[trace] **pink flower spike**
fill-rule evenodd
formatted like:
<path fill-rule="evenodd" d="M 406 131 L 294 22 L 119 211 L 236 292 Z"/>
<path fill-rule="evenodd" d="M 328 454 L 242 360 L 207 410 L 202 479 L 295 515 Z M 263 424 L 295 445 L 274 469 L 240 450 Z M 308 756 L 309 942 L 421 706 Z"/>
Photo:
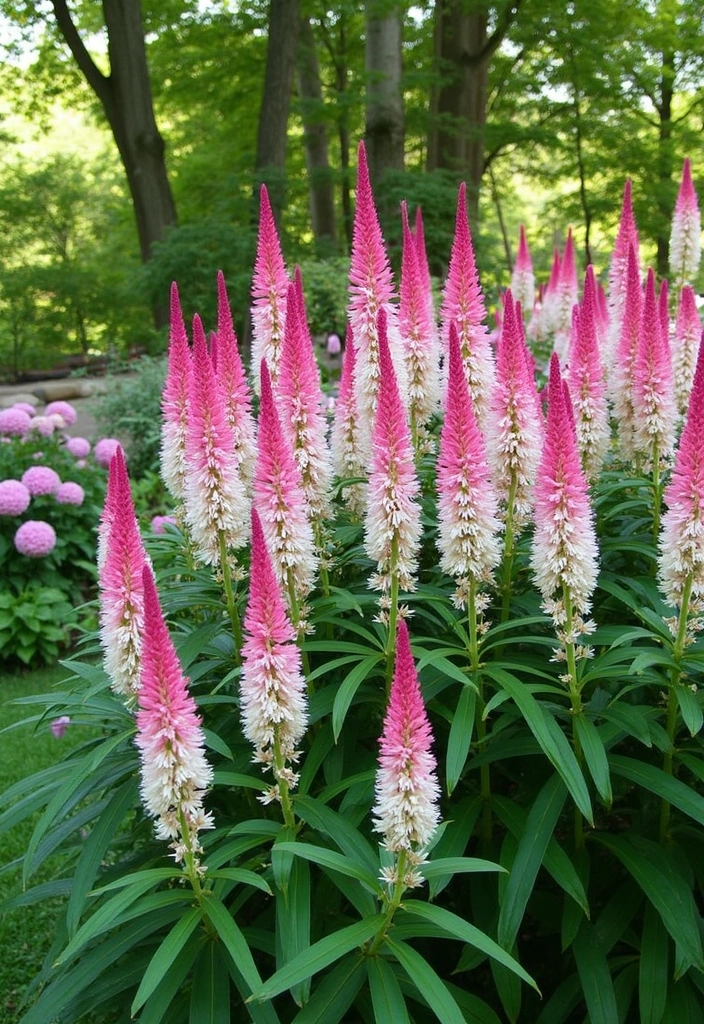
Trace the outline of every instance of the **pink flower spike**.
<path fill-rule="evenodd" d="M 635 452 L 634 444 L 635 412 L 633 403 L 634 365 L 640 331 L 643 300 L 636 253 L 630 245 L 628 255 L 625 299 L 621 313 L 621 331 L 617 349 L 614 354 L 612 378 L 612 402 L 617 425 L 619 448 L 624 459 L 633 459 Z"/>
<path fill-rule="evenodd" d="M 434 308 L 432 290 L 432 284 L 426 249 L 424 226 L 421 208 L 419 204 L 416 208 L 414 229 L 413 234 L 416 250 L 417 262 L 422 281 L 422 287 L 429 300 L 431 315 L 435 323 Z"/>
<path fill-rule="evenodd" d="M 581 468 L 575 428 L 568 393 L 561 380 L 557 355 L 552 354 L 548 387 L 548 412 L 545 442 L 535 488 L 535 532 L 532 544 L 531 561 L 535 581 L 543 597 L 543 608 L 560 625 L 565 624 L 564 592 L 568 591 L 574 611 L 580 616 L 588 612 L 596 583 L 598 552 L 592 512 L 589 501 L 587 482 Z"/>
<path fill-rule="evenodd" d="M 239 461 L 235 449 L 233 430 L 227 422 L 223 392 L 218 386 L 208 352 L 205 336 L 200 319 L 196 314 L 193 323 L 194 348 L 188 400 L 188 417 L 185 452 L 186 468 L 184 497 L 185 519 L 200 559 L 206 564 L 218 564 L 221 558 L 220 539 L 223 534 L 226 548 L 235 550 L 243 546 L 248 538 L 249 503 L 244 483 L 239 471 Z"/>
<path fill-rule="evenodd" d="M 298 619 L 298 603 L 307 596 L 313 586 L 317 568 L 313 534 L 300 472 L 290 443 L 282 428 L 274 398 L 269 371 L 266 362 L 262 359 L 260 392 L 261 396 L 258 435 L 259 446 L 254 479 L 254 503 L 261 519 L 265 537 L 279 582 L 286 592 L 293 618 Z"/>
<path fill-rule="evenodd" d="M 575 414 L 577 441 L 583 469 L 588 480 L 598 478 L 610 441 L 610 428 L 603 366 L 601 361 L 597 333 L 595 311 L 595 291 L 590 266 L 585 280 L 584 297 L 581 305 L 573 308 L 573 342 L 571 347 L 567 380 Z"/>
<path fill-rule="evenodd" d="M 500 525 L 497 516 L 498 504 L 487 461 L 483 437 L 477 425 L 463 368 L 457 332 L 453 324 L 450 328 L 448 385 L 445 402 L 445 416 L 440 439 L 437 479 L 439 524 L 438 547 L 441 554 L 441 568 L 459 580 L 471 578 L 481 584 L 491 582 L 493 572 L 500 560 L 501 554 L 498 536 Z"/>
<path fill-rule="evenodd" d="M 661 283 L 658 298 L 658 309 L 662 333 L 663 338 L 669 346 L 670 330 L 669 299 L 669 286 L 667 280 L 663 279 Z"/>
<path fill-rule="evenodd" d="M 337 400 L 335 405 L 333 426 L 331 432 L 331 447 L 334 471 L 339 480 L 367 477 L 359 442 L 358 419 L 354 386 L 356 348 L 353 341 L 352 328 L 348 326 Z M 363 484 L 357 483 L 346 487 L 343 491 L 343 500 L 351 512 L 358 516 L 363 513 L 365 505 L 365 489 Z"/>
<path fill-rule="evenodd" d="M 695 281 L 698 274 L 701 256 L 701 219 L 697 196 L 692 180 L 690 159 L 686 157 L 683 167 L 681 183 L 674 211 L 669 246 L 669 260 L 671 272 L 675 287 L 679 289 L 685 284 Z"/>
<path fill-rule="evenodd" d="M 218 271 L 217 279 L 218 299 L 218 320 L 217 343 L 218 357 L 216 375 L 223 392 L 226 420 L 233 433 L 234 452 L 237 458 L 240 473 L 246 485 L 250 484 L 253 477 L 256 454 L 256 428 L 251 409 L 252 397 L 240 355 L 223 273 Z"/>
<path fill-rule="evenodd" d="M 170 301 L 170 335 L 167 373 L 162 396 L 161 475 L 171 494 L 179 501 L 183 498 L 185 487 L 185 450 L 188 416 L 188 398 L 191 369 L 191 356 L 176 284 L 172 283 Z"/>
<path fill-rule="evenodd" d="M 379 397 L 373 435 L 373 454 L 364 527 L 364 545 L 368 556 L 377 563 L 377 572 L 370 580 L 370 586 L 383 592 L 390 588 L 392 576 L 397 575 L 401 589 L 415 590 L 415 575 L 417 568 L 417 553 L 421 536 L 420 507 L 415 500 L 420 488 L 415 469 L 412 441 L 397 383 L 387 341 L 385 310 L 379 312 L 378 324 L 380 379 Z"/>
<path fill-rule="evenodd" d="M 648 273 L 637 347 L 633 364 L 633 386 L 632 395 L 634 414 L 633 442 L 636 453 L 652 460 L 665 458 L 673 451 L 675 439 L 676 409 L 674 394 L 674 383 L 669 346 L 663 335 L 661 320 L 656 300 L 654 274 L 651 267 Z"/>
<path fill-rule="evenodd" d="M 255 749 L 254 761 L 272 768 L 277 784 L 283 779 L 292 788 L 298 779 L 284 763 L 298 761 L 299 752 L 296 748 L 305 732 L 307 724 L 306 692 L 305 681 L 301 673 L 301 653 L 295 642 L 297 633 L 288 618 L 284 601 L 265 539 L 261 521 L 257 511 L 253 509 L 251 526 L 252 538 L 249 600 L 244 620 L 245 642 L 242 648 L 241 709 L 243 732 Z M 276 787 L 265 800 L 276 799 L 279 795 Z"/>
<path fill-rule="evenodd" d="M 117 496 L 125 490 L 129 491 L 130 485 L 122 448 L 118 446 L 109 466 L 105 500 L 98 524 L 97 559 L 97 567 L 100 574 L 104 565 L 108 542 L 108 538 L 115 511 Z"/>
<path fill-rule="evenodd" d="M 267 362 L 273 385 L 277 385 L 280 354 L 284 335 L 288 281 L 279 238 L 266 186 L 262 183 L 260 191 L 259 229 L 252 287 L 252 369 L 255 391 L 259 390 L 259 369 L 262 358 Z"/>
<path fill-rule="evenodd" d="M 427 264 L 425 270 L 421 265 L 416 241 L 411 234 L 408 219 L 406 203 L 402 202 L 403 245 L 399 317 L 399 327 L 404 343 L 409 381 L 409 414 L 413 433 L 426 424 L 439 404 L 439 340 L 433 312 L 432 297 L 428 292 Z"/>
<path fill-rule="evenodd" d="M 555 340 L 554 347 L 561 360 L 564 361 L 569 343 L 572 319 L 572 309 L 578 301 L 578 284 L 573 236 L 571 227 L 569 229 L 561 259 L 555 302 L 554 321 Z"/>
<path fill-rule="evenodd" d="M 120 449 L 111 462 L 108 490 L 101 528 L 104 532 L 103 562 L 99 569 L 99 579 L 101 642 L 104 652 L 104 666 L 115 692 L 129 698 L 137 693 L 140 683 L 140 666 L 144 613 L 144 597 L 142 572 L 147 560 L 135 515 L 129 482 Z"/>
<path fill-rule="evenodd" d="M 196 858 L 202 850 L 197 836 L 200 830 L 214 827 L 212 816 L 203 810 L 203 799 L 214 774 L 204 755 L 205 739 L 194 700 L 188 691 L 188 681 L 184 676 L 165 623 L 151 569 L 144 565 L 141 586 L 144 596 L 144 619 L 141 682 L 135 743 L 140 750 L 141 770 L 141 796 L 147 813 L 154 818 L 157 839 L 170 840 L 176 862 L 181 863 L 187 854 Z"/>
<path fill-rule="evenodd" d="M 486 311 L 475 260 L 467 213 L 466 196 L 466 186 L 464 182 L 459 187 L 454 239 L 440 313 L 441 327 L 445 354 L 448 350 L 450 325 L 453 321 L 457 328 L 464 369 L 478 422 L 481 429 L 485 429 L 486 411 L 494 387 L 495 369 L 487 328 L 484 324 Z"/>
<path fill-rule="evenodd" d="M 540 319 L 541 337 L 551 336 L 555 334 L 559 312 L 561 267 L 561 259 L 559 251 L 556 246 L 553 250 L 553 257 L 549 279 L 543 290 L 542 297 L 542 305 Z"/>
<path fill-rule="evenodd" d="M 532 311 L 535 303 L 535 281 L 534 272 L 526 237 L 525 226 L 521 223 L 520 228 L 518 249 L 511 280 L 511 291 L 516 302 L 520 303 L 524 315 Z"/>
<path fill-rule="evenodd" d="M 302 302 L 302 284 L 289 284 L 286 314 L 286 327 L 280 360 L 277 398 L 280 403 L 282 424 L 290 442 L 299 471 L 311 519 L 320 521 L 330 514 L 332 467 L 330 451 L 326 439 L 327 425 L 319 372 L 312 341 L 305 319 L 305 308 Z M 301 279 L 297 267 L 297 281 Z"/>
<path fill-rule="evenodd" d="M 702 330 L 702 325 L 697 308 L 694 292 L 691 286 L 685 285 L 681 292 L 672 345 L 672 356 L 675 394 L 679 415 L 684 416 L 687 411 L 694 373 L 698 355 Z"/>
<path fill-rule="evenodd" d="M 639 239 L 632 206 L 632 188 L 630 179 L 626 179 L 624 187 L 619 227 L 611 259 L 608 278 L 609 282 L 608 306 L 609 310 L 609 330 L 604 360 L 608 370 L 613 364 L 621 334 L 629 271 L 628 267 L 629 249 L 633 247 L 636 263 L 636 274 L 640 278 L 639 253 Z"/>
<path fill-rule="evenodd" d="M 404 876 L 405 886 L 412 887 L 422 883 L 422 875 L 415 868 L 423 863 L 425 851 L 437 828 L 440 817 L 438 805 L 440 793 L 437 777 L 437 764 L 431 749 L 433 738 L 411 650 L 406 622 L 402 620 L 398 624 L 395 670 L 380 742 L 379 764 L 375 782 L 374 830 L 383 834 L 383 847 L 392 852 L 405 852 L 408 874 Z M 382 880 L 392 884 L 397 880 L 393 869 L 382 874 Z"/>

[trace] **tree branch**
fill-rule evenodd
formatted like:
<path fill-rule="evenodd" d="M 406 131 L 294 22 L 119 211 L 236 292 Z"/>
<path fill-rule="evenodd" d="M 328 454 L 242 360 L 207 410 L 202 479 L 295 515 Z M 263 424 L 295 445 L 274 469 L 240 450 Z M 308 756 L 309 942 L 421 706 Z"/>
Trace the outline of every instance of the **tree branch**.
<path fill-rule="evenodd" d="M 89 54 L 82 40 L 72 19 L 66 0 L 51 0 L 57 25 L 67 44 L 80 70 L 88 83 L 105 107 L 111 102 L 110 79 L 101 72 Z"/>
<path fill-rule="evenodd" d="M 493 33 L 488 37 L 483 47 L 475 54 L 470 55 L 472 63 L 481 63 L 490 58 L 499 47 L 517 16 L 522 0 L 507 0 Z"/>

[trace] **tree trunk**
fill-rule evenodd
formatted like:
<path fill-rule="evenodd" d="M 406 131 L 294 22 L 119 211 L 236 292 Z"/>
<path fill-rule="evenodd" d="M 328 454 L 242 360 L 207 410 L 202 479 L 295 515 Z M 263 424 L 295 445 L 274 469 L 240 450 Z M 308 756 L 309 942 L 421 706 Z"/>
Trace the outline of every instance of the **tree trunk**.
<path fill-rule="evenodd" d="M 96 66 L 82 42 L 67 6 L 66 0 L 52 0 L 56 22 L 82 73 L 100 101 L 115 139 L 125 170 L 135 213 L 142 261 L 146 262 L 151 257 L 153 244 L 163 238 L 167 229 L 176 223 L 176 211 L 166 171 L 164 143 L 155 121 L 148 69 L 140 0 L 103 0 L 103 9 L 108 38 L 110 73 L 106 76 Z M 166 306 L 153 310 L 158 327 L 166 322 Z"/>
<path fill-rule="evenodd" d="M 301 20 L 298 54 L 298 79 L 301 113 L 304 129 L 304 142 L 309 180 L 309 190 L 311 223 L 316 245 L 322 255 L 336 250 L 336 219 L 332 173 L 329 162 L 327 133 L 324 117 L 324 106 L 315 39 L 309 18 L 304 16 Z"/>
<path fill-rule="evenodd" d="M 279 224 L 285 201 L 285 163 L 287 143 L 287 131 L 294 75 L 299 27 L 300 0 L 269 0 L 268 39 L 263 95 L 259 118 L 255 167 L 256 172 L 255 197 L 258 204 L 259 183 L 266 182 L 275 219 Z"/>
<path fill-rule="evenodd" d="M 660 216 L 657 237 L 657 272 L 660 279 L 666 278 L 669 271 L 669 237 L 673 203 L 673 177 L 674 165 L 671 138 L 672 134 L 672 107 L 674 88 L 675 64 L 675 54 L 670 52 L 663 52 L 661 56 L 660 102 L 657 107 L 659 121 L 658 148 L 658 173 L 659 187 L 657 193 L 657 203 Z"/>
<path fill-rule="evenodd" d="M 390 7 L 388 0 L 368 0 L 366 7 L 366 48 L 367 100 L 365 136 L 370 177 L 373 184 L 379 183 L 387 169 L 404 170 L 404 111 L 402 87 L 402 27 L 400 7 L 396 4 Z"/>

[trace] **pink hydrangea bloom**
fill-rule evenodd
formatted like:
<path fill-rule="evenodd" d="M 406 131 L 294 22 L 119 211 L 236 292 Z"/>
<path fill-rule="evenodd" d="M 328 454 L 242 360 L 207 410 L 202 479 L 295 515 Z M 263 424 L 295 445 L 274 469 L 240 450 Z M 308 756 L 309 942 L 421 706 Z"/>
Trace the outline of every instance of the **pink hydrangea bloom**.
<path fill-rule="evenodd" d="M 535 302 L 535 276 L 526 237 L 525 226 L 521 224 L 520 229 L 518 250 L 512 273 L 511 284 L 511 291 L 515 301 L 519 303 L 524 316 L 529 314 L 533 309 Z"/>
<path fill-rule="evenodd" d="M 76 422 L 77 414 L 75 407 L 66 401 L 59 400 L 48 403 L 44 411 L 46 416 L 50 416 L 54 414 L 60 415 L 66 425 L 72 425 Z"/>
<path fill-rule="evenodd" d="M 25 484 L 20 481 L 13 479 L 0 480 L 0 515 L 6 515 L 15 516 L 24 513 L 29 506 L 31 499 L 31 493 Z"/>
<path fill-rule="evenodd" d="M 331 432 L 331 447 L 334 472 L 339 479 L 366 478 L 366 471 L 359 442 L 358 423 L 354 385 L 356 350 L 352 335 L 352 328 L 348 326 L 347 337 L 344 353 L 337 400 L 334 407 L 334 420 Z M 361 515 L 365 506 L 365 484 L 356 483 L 345 488 L 343 492 L 343 500 L 353 514 Z"/>
<path fill-rule="evenodd" d="M 55 493 L 55 498 L 58 503 L 78 506 L 82 505 L 85 497 L 84 489 L 77 483 L 68 481 L 61 484 Z"/>
<path fill-rule="evenodd" d="M 15 436 L 24 436 L 29 430 L 32 417 L 25 411 L 16 407 L 0 410 L 0 433 Z"/>
<path fill-rule="evenodd" d="M 415 868 L 423 862 L 425 851 L 439 823 L 439 789 L 435 756 L 431 752 L 433 739 L 411 650 L 406 622 L 402 620 L 398 624 L 395 670 L 380 743 L 379 765 L 375 782 L 374 829 L 382 834 L 384 847 L 391 852 L 405 852 L 407 869 L 403 881 L 409 887 L 421 884 L 422 876 Z M 396 882 L 395 868 L 382 874 L 383 880 L 392 884 Z"/>
<path fill-rule="evenodd" d="M 14 536 L 14 545 L 18 552 L 24 556 L 37 558 L 46 556 L 55 548 L 57 538 L 55 531 L 49 523 L 38 520 L 28 520 L 19 527 Z"/>
<path fill-rule="evenodd" d="M 72 455 L 78 459 L 83 459 L 90 453 L 91 447 L 90 443 L 87 439 L 77 436 L 68 438 L 66 442 L 66 450 Z"/>
<path fill-rule="evenodd" d="M 105 468 L 109 468 L 111 460 L 120 444 L 119 441 L 113 438 L 102 438 L 96 444 L 94 450 L 94 456 L 99 465 Z"/>
<path fill-rule="evenodd" d="M 701 255 L 701 219 L 697 196 L 692 180 L 690 159 L 686 158 L 684 162 L 681 182 L 673 217 L 669 246 L 669 262 L 674 283 L 677 288 L 681 288 L 684 284 L 694 282 L 698 274 Z"/>
<path fill-rule="evenodd" d="M 280 242 L 266 187 L 263 183 L 260 190 L 260 209 L 257 248 L 252 286 L 252 364 L 255 391 L 259 392 L 259 370 L 262 358 L 266 361 L 273 386 L 277 386 L 280 354 L 285 328 L 288 280 Z"/>
<path fill-rule="evenodd" d="M 254 760 L 272 768 L 277 785 L 283 779 L 291 788 L 298 778 L 285 763 L 297 761 L 299 752 L 296 748 L 307 727 L 306 686 L 301 671 L 301 653 L 295 642 L 296 632 L 287 615 L 284 601 L 267 546 L 259 514 L 252 510 L 252 538 L 249 600 L 244 620 L 245 642 L 242 648 L 241 709 L 243 732 L 255 749 Z M 266 799 L 276 799 L 279 791 L 275 786 Z"/>
<path fill-rule="evenodd" d="M 147 812 L 156 819 L 155 829 L 158 839 L 171 839 L 176 863 L 182 862 L 186 853 L 197 856 L 201 851 L 198 832 L 215 826 L 211 814 L 204 811 L 203 802 L 205 794 L 212 781 L 212 770 L 204 755 L 205 740 L 194 698 L 188 693 L 188 681 L 184 675 L 164 620 L 151 569 L 145 564 L 140 585 L 144 598 L 144 618 L 140 684 L 138 700 L 136 745 L 140 750 L 141 772 L 141 796 Z"/>
<path fill-rule="evenodd" d="M 681 291 L 672 345 L 672 357 L 675 393 L 679 415 L 684 416 L 687 410 L 702 332 L 702 323 L 697 309 L 694 291 L 688 284 Z"/>
<path fill-rule="evenodd" d="M 52 435 L 58 427 L 53 417 L 42 415 L 34 415 L 30 421 L 30 429 L 35 431 L 44 437 L 48 437 Z"/>
<path fill-rule="evenodd" d="M 162 478 L 172 495 L 179 501 L 183 498 L 185 486 L 185 451 L 188 415 L 188 398 L 191 369 L 191 356 L 176 284 L 172 282 L 170 298 L 170 328 L 167 372 L 162 397 L 161 461 L 160 465 Z"/>
<path fill-rule="evenodd" d="M 52 468 L 44 466 L 33 466 L 25 471 L 21 479 L 23 484 L 26 486 L 32 496 L 55 494 L 62 483 L 59 476 Z"/>
<path fill-rule="evenodd" d="M 18 409 L 28 414 L 31 418 L 36 414 L 36 410 L 34 406 L 28 402 L 15 402 L 12 408 Z"/>
<path fill-rule="evenodd" d="M 177 520 L 175 516 L 171 515 L 155 515 L 151 520 L 151 528 L 153 533 L 157 535 L 162 535 L 166 532 L 165 527 L 168 525 L 177 525 Z"/>

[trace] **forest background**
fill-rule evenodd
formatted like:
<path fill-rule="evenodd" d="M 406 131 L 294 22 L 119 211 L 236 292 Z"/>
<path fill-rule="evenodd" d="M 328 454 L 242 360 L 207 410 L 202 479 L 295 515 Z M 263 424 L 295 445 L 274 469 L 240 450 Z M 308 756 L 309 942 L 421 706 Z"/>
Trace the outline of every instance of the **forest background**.
<path fill-rule="evenodd" d="M 670 223 L 684 156 L 691 156 L 695 183 L 704 176 L 704 8 L 698 0 L 435 0 L 416 4 L 393 0 L 101 0 L 0 0 L 3 60 L 0 71 L 0 373 L 7 378 L 53 365 L 69 354 L 125 356 L 130 350 L 163 351 L 165 302 L 171 280 L 178 280 L 186 317 L 198 310 L 212 323 L 217 268 L 225 272 L 241 339 L 247 341 L 250 278 L 256 238 L 258 184 L 268 182 L 288 264 L 302 263 L 314 333 L 343 329 L 357 142 L 365 137 L 382 224 L 393 263 L 400 259 L 400 199 L 422 205 L 431 270 L 442 279 L 449 258 L 458 181 L 465 180 L 479 268 L 490 306 L 509 282 L 520 222 L 525 222 L 538 279 L 547 280 L 553 250 L 572 224 L 582 265 L 592 261 L 598 273 L 607 270 L 625 177 L 631 177 L 644 260 L 665 276 Z"/>

